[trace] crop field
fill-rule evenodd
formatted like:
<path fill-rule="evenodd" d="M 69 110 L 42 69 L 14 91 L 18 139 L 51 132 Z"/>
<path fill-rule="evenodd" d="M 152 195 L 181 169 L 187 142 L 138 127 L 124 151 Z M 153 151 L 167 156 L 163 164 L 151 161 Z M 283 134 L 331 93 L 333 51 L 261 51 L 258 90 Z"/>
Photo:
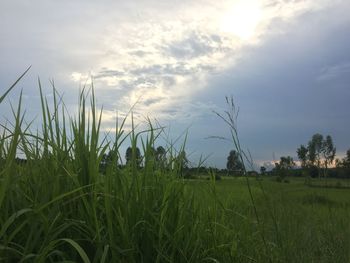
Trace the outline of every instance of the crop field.
<path fill-rule="evenodd" d="M 153 153 L 158 131 L 150 123 L 147 131 L 137 132 L 134 128 L 128 133 L 123 130 L 124 120 L 116 123 L 114 141 L 108 141 L 100 132 L 100 114 L 96 109 L 93 94 L 88 108 L 86 94 L 82 93 L 80 97 L 79 116 L 69 119 L 55 95 L 52 108 L 42 94 L 42 129 L 38 132 L 25 122 L 20 98 L 17 107 L 13 112 L 12 123 L 4 124 L 0 140 L 0 262 L 210 262 L 350 262 L 350 189 L 314 187 L 306 186 L 303 178 L 290 178 L 289 183 L 280 183 L 271 177 L 224 177 L 217 181 L 214 175 L 204 175 L 194 180 L 181 178 L 182 165 L 181 150 L 175 150 L 171 145 L 166 149 L 167 159 L 160 165 Z M 120 144 L 126 141 L 131 143 L 131 158 L 126 165 L 120 166 Z M 142 145 L 143 158 L 141 167 L 136 152 L 136 145 Z M 25 156 L 25 162 L 15 159 L 19 151 Z M 111 154 L 105 159 L 107 148 Z M 348 181 L 342 181 L 341 185 L 347 185 Z"/>

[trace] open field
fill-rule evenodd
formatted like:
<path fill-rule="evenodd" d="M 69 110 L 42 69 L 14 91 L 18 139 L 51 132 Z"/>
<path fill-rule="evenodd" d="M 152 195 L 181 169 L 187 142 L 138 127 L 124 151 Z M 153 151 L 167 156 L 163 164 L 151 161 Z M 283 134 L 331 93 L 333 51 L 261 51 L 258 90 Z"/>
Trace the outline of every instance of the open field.
<path fill-rule="evenodd" d="M 275 182 L 272 178 L 265 178 L 260 182 L 250 177 L 254 200 L 260 220 L 260 228 L 267 243 L 271 254 L 278 253 L 271 262 L 348 262 L 350 258 L 350 223 L 348 219 L 350 215 L 350 191 L 345 189 L 318 188 L 305 186 L 303 178 L 292 178 L 288 184 Z M 253 227 L 256 223 L 256 218 L 253 212 L 252 205 L 245 178 L 226 178 L 216 182 L 214 196 L 218 196 L 219 204 L 213 201 L 213 196 L 204 194 L 213 188 L 206 182 L 191 182 L 191 187 L 195 188 L 199 202 L 203 205 L 203 210 L 214 209 L 215 205 L 226 211 L 219 220 L 225 222 L 222 227 L 228 231 L 228 236 L 235 236 L 238 248 L 241 244 L 243 250 L 237 249 L 243 254 L 250 255 L 255 259 L 260 258 L 256 255 L 264 252 L 264 246 L 259 238 L 258 230 Z M 342 184 L 349 183 L 343 179 Z M 318 179 L 313 179 L 317 184 Z M 259 251 L 257 244 L 261 246 Z"/>

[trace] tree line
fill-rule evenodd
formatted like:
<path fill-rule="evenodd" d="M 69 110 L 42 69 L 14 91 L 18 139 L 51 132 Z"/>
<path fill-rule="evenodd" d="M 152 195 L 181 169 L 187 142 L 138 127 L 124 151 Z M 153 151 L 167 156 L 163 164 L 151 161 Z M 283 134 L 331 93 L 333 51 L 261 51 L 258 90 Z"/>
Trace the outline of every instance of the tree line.
<path fill-rule="evenodd" d="M 350 178 L 350 148 L 347 152 L 345 157 L 341 159 L 336 159 L 336 148 L 330 135 L 324 137 L 322 134 L 316 133 L 310 139 L 307 144 L 301 144 L 299 148 L 296 151 L 300 165 L 299 168 L 291 156 L 281 156 L 279 162 L 275 162 L 275 167 L 271 173 L 277 175 L 283 181 L 287 175 L 302 176 L 316 178 L 338 177 L 343 178 Z M 266 173 L 266 168 L 262 166 L 259 171 L 263 174 Z"/>
<path fill-rule="evenodd" d="M 100 169 L 103 173 L 109 165 L 110 165 L 114 162 L 119 164 L 119 168 L 128 167 L 134 165 L 136 169 L 142 169 L 145 165 L 147 163 L 151 162 L 155 170 L 156 169 L 176 169 L 180 170 L 180 174 L 182 174 L 184 169 L 187 169 L 189 165 L 185 150 L 180 150 L 177 154 L 171 153 L 162 146 L 158 146 L 157 148 L 151 147 L 147 148 L 145 153 L 142 156 L 140 148 L 136 146 L 137 147 L 127 147 L 125 154 L 125 163 L 122 162 L 120 156 L 114 156 L 116 155 L 113 151 L 109 151 L 109 152 L 103 155 L 100 165 Z"/>

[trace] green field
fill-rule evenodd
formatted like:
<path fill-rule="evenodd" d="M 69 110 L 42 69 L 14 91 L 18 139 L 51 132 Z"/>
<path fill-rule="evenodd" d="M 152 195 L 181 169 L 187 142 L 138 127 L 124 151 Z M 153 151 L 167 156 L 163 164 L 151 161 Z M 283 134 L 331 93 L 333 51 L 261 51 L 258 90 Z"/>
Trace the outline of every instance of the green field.
<path fill-rule="evenodd" d="M 201 204 L 203 210 L 215 209 L 215 204 L 220 211 L 219 224 L 227 240 L 222 243 L 230 241 L 230 236 L 237 238 L 233 242 L 237 247 L 236 253 L 240 255 L 239 261 L 250 262 L 245 256 L 251 257 L 258 262 L 270 261 L 275 262 L 350 262 L 350 191 L 346 189 L 322 188 L 305 186 L 303 178 L 292 178 L 288 184 L 275 182 L 274 178 L 265 178 L 259 182 L 255 178 L 250 178 L 255 205 L 261 222 L 257 224 L 245 178 L 225 178 L 215 183 L 215 192 L 212 185 L 205 181 L 189 183 L 195 190 L 197 198 Z M 342 184 L 349 183 L 343 179 Z M 316 185 L 319 179 L 314 179 Z M 335 184 L 338 180 L 331 180 Z M 263 236 L 267 245 L 264 245 Z M 213 195 L 205 194 L 209 192 Z"/>

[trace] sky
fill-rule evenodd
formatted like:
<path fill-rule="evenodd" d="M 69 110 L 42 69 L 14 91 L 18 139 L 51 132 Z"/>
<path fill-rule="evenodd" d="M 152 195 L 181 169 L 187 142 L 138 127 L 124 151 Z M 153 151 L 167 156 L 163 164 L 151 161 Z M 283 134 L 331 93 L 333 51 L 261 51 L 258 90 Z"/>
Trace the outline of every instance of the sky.
<path fill-rule="evenodd" d="M 207 158 L 206 165 L 225 168 L 227 155 L 234 146 L 227 141 L 207 138 L 211 136 L 229 137 L 228 126 L 213 113 L 226 111 L 225 96 L 232 96 L 239 111 L 237 125 L 242 147 L 249 150 L 257 166 L 266 165 L 282 156 L 289 155 L 297 159 L 296 150 L 301 144 L 307 144 L 313 134 L 331 135 L 337 148 L 338 157 L 342 157 L 350 145 L 350 0 L 233 0 L 229 1 L 211 0 L 189 0 L 185 1 L 163 0 L 116 1 L 68 0 L 55 1 L 51 0 L 39 1 L 12 0 L 0 2 L 0 92 L 5 91 L 28 66 L 32 66 L 29 72 L 0 108 L 0 119 L 11 119 L 10 102 L 15 106 L 22 89 L 27 118 L 36 120 L 33 125 L 40 125 L 40 106 L 37 78 L 41 80 L 45 95 L 49 98 L 53 96 L 49 81 L 53 79 L 58 92 L 62 94 L 69 113 L 76 113 L 79 90 L 84 84 L 93 82 L 98 105 L 103 107 L 103 132 L 113 132 L 116 110 L 122 116 L 136 103 L 133 116 L 142 124 L 147 116 L 155 120 L 168 129 L 173 139 L 188 130 L 186 149 L 187 154 L 194 165 L 201 155 Z"/>

